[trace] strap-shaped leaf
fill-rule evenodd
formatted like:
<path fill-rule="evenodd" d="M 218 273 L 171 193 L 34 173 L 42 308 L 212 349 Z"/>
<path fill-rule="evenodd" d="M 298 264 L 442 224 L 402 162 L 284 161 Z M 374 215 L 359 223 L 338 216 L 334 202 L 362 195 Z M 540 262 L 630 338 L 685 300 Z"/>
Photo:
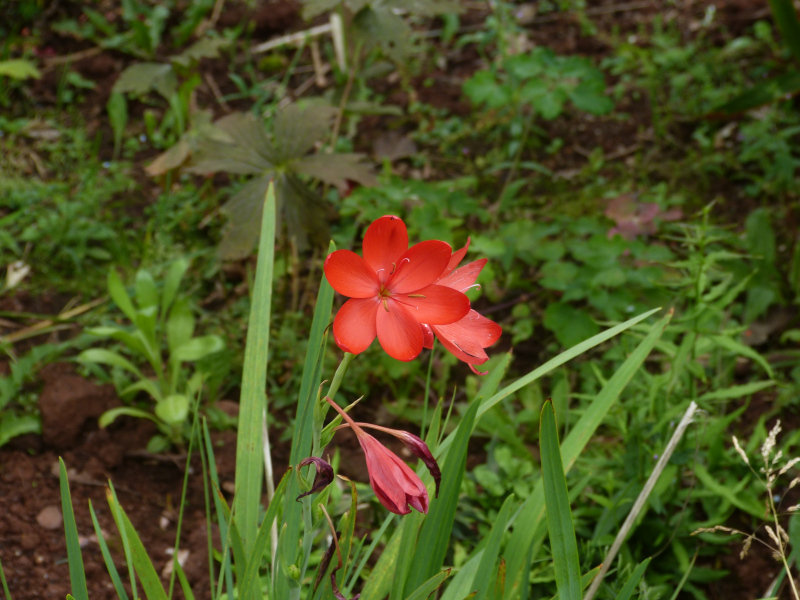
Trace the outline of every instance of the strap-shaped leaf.
<path fill-rule="evenodd" d="M 578 599 L 581 595 L 580 565 L 566 481 L 563 468 L 554 411 L 552 401 L 548 400 L 544 405 L 541 413 L 540 444 L 545 502 L 553 563 L 557 588 L 561 598 Z"/>
<path fill-rule="evenodd" d="M 79 539 L 69 487 L 67 472 L 63 459 L 59 456 L 59 474 L 63 519 L 65 531 L 72 594 L 76 600 L 88 600 L 88 595 Z"/>

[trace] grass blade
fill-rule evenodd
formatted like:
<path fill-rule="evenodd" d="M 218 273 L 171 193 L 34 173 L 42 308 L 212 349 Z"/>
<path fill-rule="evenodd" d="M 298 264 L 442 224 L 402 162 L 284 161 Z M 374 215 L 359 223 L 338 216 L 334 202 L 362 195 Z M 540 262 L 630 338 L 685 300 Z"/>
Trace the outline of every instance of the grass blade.
<path fill-rule="evenodd" d="M 262 434 L 262 413 L 267 408 L 266 382 L 273 275 L 276 213 L 274 186 L 271 182 L 267 191 L 264 206 L 254 288 L 248 324 L 241 390 L 235 480 L 234 513 L 247 560 L 252 554 L 257 533 L 263 475 Z"/>
<path fill-rule="evenodd" d="M 516 501 L 513 493 L 506 498 L 499 512 L 492 528 L 478 568 L 474 575 L 473 583 L 469 587 L 477 592 L 474 600 L 483 600 L 490 597 L 489 591 L 496 579 L 497 571 L 495 567 L 499 555 L 503 537 L 512 509 L 516 508 Z M 503 571 L 506 569 L 503 564 Z"/>
<path fill-rule="evenodd" d="M 466 462 L 468 444 L 480 403 L 474 400 L 463 417 L 454 439 L 452 447 L 442 468 L 443 475 L 439 498 L 432 502 L 432 507 L 422 526 L 410 571 L 410 576 L 405 585 L 406 591 L 415 590 L 436 574 L 442 566 L 448 548 Z M 408 548 L 414 547 L 409 543 Z"/>
<path fill-rule="evenodd" d="M 100 547 L 103 558 L 116 592 L 120 600 L 129 600 L 105 540 L 90 499 L 89 501 L 89 508 L 98 543 Z"/>
<path fill-rule="evenodd" d="M 12 599 L 7 583 L 2 566 L 2 562 L 0 560 L 0 584 L 2 584 L 2 588 L 5 595 L 6 600 L 12 600 Z M 122 599 L 125 600 L 127 599 Z"/>
<path fill-rule="evenodd" d="M 425 582 L 406 598 L 406 600 L 427 600 L 431 594 L 439 588 L 449 575 L 452 569 L 446 569 L 435 575 Z"/>
<path fill-rule="evenodd" d="M 543 406 L 540 424 L 540 447 L 546 511 L 555 576 L 559 596 L 563 598 L 578 599 L 581 594 L 580 564 L 566 481 L 562 463 L 554 410 L 552 401 L 548 400 Z"/>
<path fill-rule="evenodd" d="M 67 549 L 72 594 L 76 600 L 88 600 L 88 595 L 79 539 L 71 498 L 66 468 L 63 459 L 59 456 L 59 474 L 63 516 Z"/>
<path fill-rule="evenodd" d="M 628 580 L 623 588 L 617 596 L 616 600 L 630 600 L 631 597 L 648 566 L 652 558 L 648 558 L 638 565 Z"/>
<path fill-rule="evenodd" d="M 562 444 L 561 453 L 565 474 L 570 469 L 613 404 L 638 370 L 657 342 L 673 315 L 669 313 L 652 326 L 649 332 L 604 386 Z M 514 529 L 506 550 L 507 559 L 507 584 L 505 594 L 506 600 L 510 599 L 514 594 L 521 593 L 521 575 L 526 567 L 526 559 L 533 544 L 540 535 L 544 535 L 543 520 L 545 508 L 543 484 L 540 480 L 518 514 L 514 523 Z M 635 319 L 622 324 L 630 326 L 636 323 Z"/>

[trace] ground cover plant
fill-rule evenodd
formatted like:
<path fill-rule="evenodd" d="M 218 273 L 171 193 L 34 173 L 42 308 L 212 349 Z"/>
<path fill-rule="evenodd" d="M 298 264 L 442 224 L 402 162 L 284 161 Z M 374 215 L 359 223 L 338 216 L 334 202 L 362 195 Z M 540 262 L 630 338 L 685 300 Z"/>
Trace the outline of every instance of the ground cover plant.
<path fill-rule="evenodd" d="M 797 10 L 789 1 L 618 6 L 608 2 L 382 3 L 106 0 L 82 6 L 17 1 L 0 27 L 0 267 L 0 587 L 3 597 L 364 599 L 683 598 L 795 598 L 800 528 L 796 517 L 800 318 L 800 241 L 798 237 Z"/>

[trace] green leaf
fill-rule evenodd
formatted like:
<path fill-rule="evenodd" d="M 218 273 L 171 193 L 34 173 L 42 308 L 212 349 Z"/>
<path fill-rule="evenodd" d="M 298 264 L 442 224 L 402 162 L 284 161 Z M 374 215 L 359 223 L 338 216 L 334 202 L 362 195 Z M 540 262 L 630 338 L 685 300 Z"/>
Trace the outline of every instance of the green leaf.
<path fill-rule="evenodd" d="M 114 352 L 104 349 L 94 348 L 83 351 L 77 358 L 78 362 L 83 362 L 100 364 L 104 364 L 124 369 L 135 375 L 141 379 L 146 379 L 138 368 L 129 361 L 120 355 Z"/>
<path fill-rule="evenodd" d="M 178 83 L 176 74 L 171 64 L 161 63 L 144 62 L 142 63 L 135 63 L 127 68 L 122 72 L 112 88 L 112 94 L 120 94 L 129 93 L 137 95 L 144 95 L 153 90 L 168 99 L 176 92 Z"/>
<path fill-rule="evenodd" d="M 715 335 L 708 338 L 715 344 L 735 354 L 749 358 L 760 365 L 772 380 L 774 377 L 774 373 L 768 362 L 756 351 L 751 348 L 724 335 Z"/>
<path fill-rule="evenodd" d="M 118 417 L 124 415 L 148 419 L 157 422 L 153 415 L 145 411 L 130 407 L 118 407 L 109 410 L 102 414 L 98 421 L 98 426 L 101 428 L 105 428 Z"/>
<path fill-rule="evenodd" d="M 474 578 L 472 584 L 467 586 L 473 590 L 477 590 L 474 600 L 490 600 L 490 590 L 493 589 L 497 571 L 496 567 L 503 538 L 512 510 L 518 508 L 514 495 L 509 493 L 495 519 L 486 543 L 478 569 L 472 573 Z"/>
<path fill-rule="evenodd" d="M 781 32 L 784 42 L 789 48 L 796 61 L 800 61 L 800 24 L 796 10 L 791 0 L 770 0 L 770 6 L 772 10 L 775 21 Z"/>
<path fill-rule="evenodd" d="M 472 402 L 464 415 L 442 468 L 443 475 L 439 498 L 434 500 L 421 529 L 408 579 L 405 586 L 406 590 L 415 590 L 436 574 L 441 567 L 448 549 L 464 471 L 469 441 L 480 402 L 477 400 Z"/>
<path fill-rule="evenodd" d="M 13 59 L 9 60 L 0 61 L 0 76 L 7 76 L 16 79 L 22 80 L 30 78 L 40 79 L 41 74 L 37 67 L 30 61 L 23 59 Z"/>
<path fill-rule="evenodd" d="M 191 362 L 199 360 L 214 353 L 224 349 L 224 342 L 219 336 L 213 335 L 207 335 L 194 338 L 183 344 L 170 353 L 170 361 L 174 363 L 185 362 L 183 361 Z"/>
<path fill-rule="evenodd" d="M 650 331 L 608 381 L 572 429 L 562 445 L 561 454 L 565 473 L 567 473 L 618 397 L 655 346 L 671 317 L 671 312 L 653 325 Z M 505 596 L 507 600 L 520 591 L 522 573 L 527 569 L 526 560 L 535 540 L 545 531 L 540 528 L 545 513 L 543 484 L 540 480 L 516 517 L 513 532 L 506 549 L 508 581 L 512 584 L 506 587 Z M 655 312 L 655 310 L 639 316 L 600 334 L 552 360 L 508 388 L 517 387 L 520 382 L 549 371 L 551 362 L 560 367 L 570 355 L 578 350 L 582 353 L 598 339 L 613 332 L 617 334 Z M 503 394 L 505 390 L 501 390 L 498 395 Z"/>
<path fill-rule="evenodd" d="M 187 67 L 203 58 L 219 58 L 221 50 L 231 45 L 232 40 L 224 38 L 211 38 L 207 37 L 199 40 L 190 46 L 181 53 L 170 58 L 171 62 Z"/>
<path fill-rule="evenodd" d="M 100 548 L 105 564 L 110 576 L 119 600 L 128 600 L 128 596 L 122 583 L 113 558 L 110 553 L 103 533 L 98 521 L 90 498 L 89 503 L 89 509 L 98 544 Z"/>
<path fill-rule="evenodd" d="M 140 333 L 133 334 L 128 331 L 118 327 L 112 326 L 102 326 L 85 329 L 87 333 L 101 337 L 107 337 L 120 342 L 133 352 L 145 358 L 149 358 L 149 351 Z"/>
<path fill-rule="evenodd" d="M 266 377 L 269 348 L 270 323 L 275 243 L 275 219 L 276 211 L 274 187 L 270 186 L 267 191 L 264 204 L 260 242 L 253 295 L 247 331 L 241 391 L 235 479 L 237 486 L 234 502 L 235 521 L 239 529 L 247 560 L 252 556 L 258 524 L 263 475 L 262 423 L 267 406 L 266 389 Z"/>
<path fill-rule="evenodd" d="M 13 438 L 30 433 L 41 434 L 42 428 L 39 416 L 25 414 L 18 416 L 14 412 L 0 410 L 0 448 Z"/>
<path fill-rule="evenodd" d="M 446 569 L 433 576 L 427 581 L 420 586 L 405 599 L 407 600 L 426 600 L 442 585 L 449 575 L 452 569 Z"/>
<path fill-rule="evenodd" d="M 115 269 L 110 269 L 107 283 L 109 294 L 117 306 L 133 323 L 136 319 L 136 311 L 130 298 L 118 274 Z"/>
<path fill-rule="evenodd" d="M 171 263 L 165 279 L 161 299 L 161 308 L 160 310 L 162 317 L 167 314 L 177 294 L 183 277 L 189 266 L 189 261 L 183 258 Z"/>
<path fill-rule="evenodd" d="M 195 319 L 188 302 L 184 299 L 180 299 L 173 304 L 166 325 L 168 347 L 172 355 L 177 349 L 191 341 L 194 334 L 195 326 Z"/>
<path fill-rule="evenodd" d="M 278 150 L 281 162 L 302 157 L 315 149 L 315 145 L 329 136 L 332 122 L 337 113 L 336 109 L 329 105 L 312 104 L 302 107 L 297 104 L 289 104 L 277 112 L 274 119 L 274 146 Z M 322 158 L 333 158 L 336 154 L 323 154 Z"/>
<path fill-rule="evenodd" d="M 156 405 L 155 410 L 155 415 L 168 424 L 173 426 L 181 424 L 185 422 L 189 413 L 189 400 L 185 395 L 174 394 L 167 397 Z"/>
<path fill-rule="evenodd" d="M 617 596 L 616 600 L 630 600 L 637 586 L 648 566 L 652 558 L 648 558 L 640 563 L 633 572 L 623 588 Z"/>
<path fill-rule="evenodd" d="M 121 398 L 126 398 L 137 392 L 143 391 L 150 395 L 156 402 L 160 402 L 162 400 L 163 396 L 162 392 L 155 381 L 148 379 L 142 379 L 120 390 L 119 394 Z"/>
<path fill-rule="evenodd" d="M 373 172 L 373 166 L 366 160 L 366 156 L 362 154 L 343 154 L 317 154 L 304 157 L 293 162 L 293 169 L 297 174 L 309 176 L 336 187 L 341 191 L 347 189 L 350 181 L 369 187 L 377 185 L 377 180 Z"/>
<path fill-rule="evenodd" d="M 71 591 L 76 600 L 88 600 L 88 595 L 79 539 L 71 498 L 66 468 L 63 459 L 59 456 L 59 474 L 61 498 L 69 567 L 71 587 Z"/>
<path fill-rule="evenodd" d="M 109 120 L 114 136 L 114 158 L 120 157 L 121 146 L 128 120 L 128 116 L 127 101 L 124 95 L 119 93 L 112 93 L 109 97 L 106 107 L 109 116 Z"/>
<path fill-rule="evenodd" d="M 713 110 L 708 117 L 730 117 L 778 100 L 796 94 L 800 89 L 800 71 L 791 70 L 774 78 L 756 84 L 748 90 Z"/>
<path fill-rule="evenodd" d="M 141 583 L 145 594 L 148 600 L 168 600 L 160 580 L 159 576 L 154 567 L 139 536 L 116 497 L 109 492 L 107 498 L 116 522 L 117 528 L 124 531 L 130 546 L 132 563 Z"/>
<path fill-rule="evenodd" d="M 553 403 L 548 400 L 543 406 L 540 422 L 540 445 L 543 483 L 549 535 L 557 588 L 560 598 L 581 598 L 581 581 L 580 564 L 566 481 L 562 463 Z"/>
<path fill-rule="evenodd" d="M 545 311 L 543 323 L 546 328 L 553 332 L 560 343 L 566 348 L 577 344 L 586 339 L 595 335 L 599 332 L 599 327 L 587 313 L 562 302 L 557 302 L 549 305 Z"/>

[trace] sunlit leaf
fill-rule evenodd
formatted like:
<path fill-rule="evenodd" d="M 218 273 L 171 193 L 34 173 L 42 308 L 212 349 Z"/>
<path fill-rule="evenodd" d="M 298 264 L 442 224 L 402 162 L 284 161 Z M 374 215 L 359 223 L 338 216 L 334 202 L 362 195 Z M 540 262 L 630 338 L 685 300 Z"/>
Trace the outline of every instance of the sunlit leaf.
<path fill-rule="evenodd" d="M 0 76 L 7 76 L 16 79 L 22 80 L 30 78 L 40 79 L 41 75 L 37 67 L 30 61 L 23 59 L 13 59 L 9 60 L 0 61 Z"/>

